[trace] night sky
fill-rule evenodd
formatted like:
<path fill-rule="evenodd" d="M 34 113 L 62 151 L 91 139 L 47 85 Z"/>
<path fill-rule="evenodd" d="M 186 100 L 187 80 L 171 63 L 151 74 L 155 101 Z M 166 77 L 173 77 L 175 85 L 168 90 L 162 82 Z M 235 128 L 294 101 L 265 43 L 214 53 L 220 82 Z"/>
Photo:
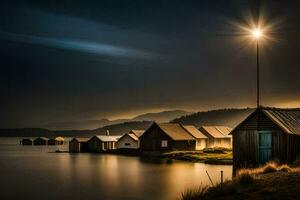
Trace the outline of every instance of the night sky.
<path fill-rule="evenodd" d="M 44 1 L 1 1 L 0 6 L 0 107 L 0 127 L 31 127 L 53 122 L 108 118 L 112 119 L 130 117 L 143 113 L 174 109 L 182 109 L 194 112 L 220 108 L 243 107 L 254 107 L 256 90 L 256 56 L 253 42 L 238 39 L 233 26 L 237 23 L 246 23 L 250 16 L 255 19 L 263 15 L 266 22 L 275 25 L 273 34 L 276 40 L 267 42 L 261 47 L 261 64 L 262 104 L 266 106 L 289 107 L 300 107 L 300 68 L 299 64 L 300 40 L 300 6 L 294 1 L 264 1 L 260 3 L 256 1 L 140 1 L 127 0 L 75 1 L 68 0 Z"/>

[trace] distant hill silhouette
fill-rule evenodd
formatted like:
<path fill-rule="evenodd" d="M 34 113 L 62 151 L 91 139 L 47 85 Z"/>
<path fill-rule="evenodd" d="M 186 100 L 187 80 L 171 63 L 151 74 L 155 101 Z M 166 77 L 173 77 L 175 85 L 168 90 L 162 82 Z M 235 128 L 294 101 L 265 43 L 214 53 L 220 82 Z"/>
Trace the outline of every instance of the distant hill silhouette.
<path fill-rule="evenodd" d="M 124 119 L 110 120 L 106 119 L 94 120 L 72 121 L 58 122 L 49 123 L 44 125 L 43 128 L 45 128 L 51 130 L 79 130 L 96 129 L 105 126 L 116 124 L 133 121 L 149 121 L 164 122 L 168 122 L 173 119 L 181 116 L 191 114 L 191 112 L 189 112 L 181 110 L 168 110 L 170 111 L 166 111 L 154 113 L 148 113 L 136 116 L 136 117 L 129 119 Z"/>
<path fill-rule="evenodd" d="M 134 121 L 130 122 L 127 122 L 110 125 L 105 126 L 97 129 L 91 130 L 61 130 L 51 131 L 56 135 L 58 135 L 66 137 L 73 137 L 77 136 L 78 137 L 87 137 L 95 135 L 104 135 L 106 134 L 106 130 L 109 130 L 110 135 L 122 135 L 134 129 L 144 129 L 148 128 L 151 124 L 153 122 L 149 121 Z"/>
<path fill-rule="evenodd" d="M 169 122 L 169 121 L 182 116 L 191 114 L 191 112 L 189 112 L 181 110 L 171 110 L 169 111 L 165 111 L 157 113 L 149 113 L 143 114 L 131 119 L 133 121 L 155 121 L 160 123 L 165 122 Z"/>
<path fill-rule="evenodd" d="M 131 130 L 135 129 L 144 130 L 148 128 L 153 122 L 154 121 L 133 121 L 129 122 L 126 122 L 118 124 L 111 125 L 105 126 L 103 127 L 92 131 L 91 133 L 95 135 L 97 134 L 102 135 L 102 134 L 106 134 L 106 130 L 109 130 L 110 135 L 122 135 L 129 132 Z"/>
<path fill-rule="evenodd" d="M 40 137 L 38 136 L 53 137 L 54 135 L 55 134 L 51 131 L 46 129 L 38 128 L 17 128 L 11 129 L 7 128 L 3 128 L 1 129 L 0 130 L 0 136 L 3 137 Z"/>
<path fill-rule="evenodd" d="M 94 129 L 108 125 L 114 124 L 117 123 L 121 123 L 124 121 L 128 121 L 126 120 L 117 120 L 111 121 L 107 119 L 102 119 L 98 120 L 92 120 L 74 121 L 56 122 L 46 124 L 42 127 L 44 127 L 51 130 L 81 130 Z"/>
<path fill-rule="evenodd" d="M 199 127 L 205 125 L 223 125 L 228 126 L 233 128 L 237 125 L 244 119 L 252 112 L 255 110 L 251 108 L 246 108 L 244 109 L 227 109 L 213 110 L 205 112 L 198 112 L 196 113 L 171 120 L 171 122 L 177 123 L 181 123 L 187 125 L 193 125 L 197 127 Z"/>
<path fill-rule="evenodd" d="M 40 136 L 49 137 L 59 136 L 68 137 L 88 137 L 94 135 L 101 135 L 106 133 L 106 129 L 110 131 L 110 135 L 121 135 L 128 132 L 133 129 L 146 129 L 154 122 L 151 120 L 146 120 L 144 121 L 129 121 L 108 125 L 96 129 L 78 130 L 50 130 L 38 128 L 7 129 L 0 129 L 0 136 L 5 137 L 36 137 Z M 184 124 L 189 125 L 194 125 L 197 127 L 204 125 L 223 125 L 231 127 L 234 127 L 251 113 L 254 109 L 246 108 L 248 109 L 225 109 L 215 110 L 204 112 L 200 112 L 184 116 L 171 120 L 171 122 Z M 155 118 L 157 122 L 166 122 L 160 120 L 165 120 L 169 117 L 176 113 L 176 112 L 170 114 L 170 111 L 163 112 L 164 117 L 157 117 L 156 115 L 157 113 L 146 114 L 133 119 L 151 119 Z M 185 114 L 184 110 L 182 113 Z"/>

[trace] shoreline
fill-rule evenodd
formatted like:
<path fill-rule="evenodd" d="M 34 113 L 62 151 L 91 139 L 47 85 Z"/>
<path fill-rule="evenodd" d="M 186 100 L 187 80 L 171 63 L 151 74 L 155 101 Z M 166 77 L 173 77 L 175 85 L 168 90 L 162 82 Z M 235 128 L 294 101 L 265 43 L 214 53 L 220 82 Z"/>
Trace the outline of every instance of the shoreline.
<path fill-rule="evenodd" d="M 160 152 L 140 152 L 139 150 L 133 149 L 119 149 L 102 152 L 89 152 L 71 153 L 72 154 L 88 153 L 95 154 L 109 154 L 114 155 L 131 156 L 143 158 L 156 159 L 165 159 L 168 161 L 174 160 L 181 161 L 196 163 L 200 163 L 220 165 L 232 165 L 233 160 L 232 159 L 232 154 L 231 150 L 225 149 L 217 148 L 215 149 L 210 149 L 195 151 L 182 151 Z M 58 150 L 53 152 L 48 152 L 51 153 L 70 153 L 69 151 L 62 151 Z"/>
<path fill-rule="evenodd" d="M 195 188 L 191 188 L 182 193 L 178 200 L 198 200 L 202 199 L 211 200 L 220 199 L 225 200 L 236 199 L 240 200 L 249 199 L 300 199 L 300 168 L 296 166 L 292 167 L 285 164 L 281 164 L 271 161 L 260 167 L 251 169 L 241 169 L 233 179 L 216 185 L 211 187 L 206 186 Z"/>

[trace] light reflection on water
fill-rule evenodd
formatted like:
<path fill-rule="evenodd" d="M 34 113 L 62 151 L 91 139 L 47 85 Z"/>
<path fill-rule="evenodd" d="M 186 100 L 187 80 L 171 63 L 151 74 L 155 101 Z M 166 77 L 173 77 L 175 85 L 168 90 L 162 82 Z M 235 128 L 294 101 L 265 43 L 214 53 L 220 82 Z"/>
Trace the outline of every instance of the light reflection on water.
<path fill-rule="evenodd" d="M 223 170 L 225 179 L 231 179 L 232 166 L 208 165 L 197 163 L 176 162 L 170 163 L 151 161 L 136 157 L 132 157 L 109 155 L 91 154 L 47 153 L 58 149 L 67 151 L 67 145 L 61 146 L 22 146 L 17 144 L 19 139 L 13 138 L 0 138 L 0 199 L 21 199 L 26 197 L 26 199 L 97 199 L 161 199 L 165 200 L 172 199 L 176 199 L 185 189 L 202 185 L 210 184 L 209 180 L 206 174 L 205 169 L 209 172 L 214 182 L 220 181 L 220 170 Z"/>

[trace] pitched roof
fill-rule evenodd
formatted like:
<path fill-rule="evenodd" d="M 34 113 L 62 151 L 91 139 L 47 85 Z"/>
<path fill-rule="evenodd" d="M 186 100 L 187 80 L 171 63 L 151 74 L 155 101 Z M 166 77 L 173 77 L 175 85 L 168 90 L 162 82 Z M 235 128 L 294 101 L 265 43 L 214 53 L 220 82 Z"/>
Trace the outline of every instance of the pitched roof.
<path fill-rule="evenodd" d="M 295 134 L 300 135 L 300 109 L 288 109 L 270 108 L 266 108 L 262 109 L 263 112 L 264 113 L 275 123 L 285 132 L 289 134 Z"/>
<path fill-rule="evenodd" d="M 190 125 L 185 125 L 183 126 L 194 138 L 199 139 L 206 139 L 207 137 L 194 126 Z"/>
<path fill-rule="evenodd" d="M 135 134 L 131 133 L 126 134 L 136 141 L 138 141 L 138 138 Z"/>
<path fill-rule="evenodd" d="M 56 137 L 55 140 L 58 141 L 64 141 L 66 140 L 62 137 Z"/>
<path fill-rule="evenodd" d="M 160 129 L 164 132 L 170 137 L 174 140 L 195 140 L 193 136 L 180 124 L 172 123 L 164 123 L 160 124 L 157 124 Z"/>
<path fill-rule="evenodd" d="M 34 140 L 40 139 L 45 140 L 50 140 L 48 138 L 44 137 L 39 137 Z"/>
<path fill-rule="evenodd" d="M 285 133 L 289 134 L 293 134 L 300 135 L 300 109 L 298 108 L 290 108 L 286 109 L 282 108 L 277 108 L 261 107 L 263 108 L 259 108 L 266 116 L 282 129 Z M 232 130 L 231 133 L 239 127 L 250 118 L 257 113 L 258 109 L 254 111 L 245 119 Z"/>
<path fill-rule="evenodd" d="M 200 129 L 200 131 L 204 133 L 204 134 L 208 134 L 214 138 L 230 138 L 232 137 L 228 134 L 231 132 L 231 128 L 224 126 L 202 126 Z"/>
<path fill-rule="evenodd" d="M 138 137 L 139 137 L 146 131 L 144 130 L 132 130 L 128 133 L 136 135 Z"/>
<path fill-rule="evenodd" d="M 90 139 L 88 138 L 74 138 L 70 141 L 75 140 L 77 140 L 79 142 L 86 142 Z"/>
<path fill-rule="evenodd" d="M 113 136 L 101 135 L 97 135 L 94 137 L 96 137 L 100 140 L 104 142 L 115 142 L 120 138 L 122 137 L 120 136 Z"/>
<path fill-rule="evenodd" d="M 49 139 L 50 140 L 60 141 L 64 141 L 66 140 L 62 137 L 57 137 Z"/>

